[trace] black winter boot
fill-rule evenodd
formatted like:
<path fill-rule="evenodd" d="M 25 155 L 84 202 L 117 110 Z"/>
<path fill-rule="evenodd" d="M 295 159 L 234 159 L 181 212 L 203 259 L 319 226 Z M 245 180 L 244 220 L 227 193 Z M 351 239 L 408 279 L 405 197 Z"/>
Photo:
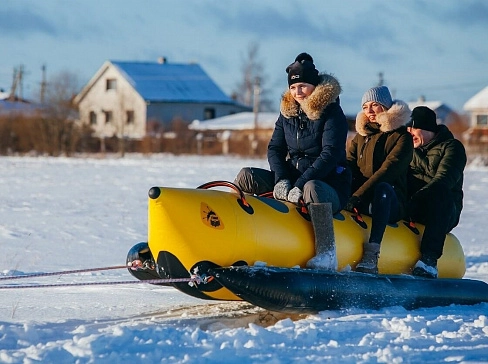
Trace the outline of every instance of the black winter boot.
<path fill-rule="evenodd" d="M 369 243 L 363 243 L 363 256 L 360 262 L 356 266 L 356 271 L 365 273 L 378 274 L 378 267 L 377 267 L 380 249 L 380 244 L 368 242 Z"/>
<path fill-rule="evenodd" d="M 412 275 L 426 278 L 430 278 L 434 279 L 438 277 L 437 263 L 437 259 L 432 257 L 428 255 L 422 255 L 421 259 L 416 263 L 412 271 Z"/>

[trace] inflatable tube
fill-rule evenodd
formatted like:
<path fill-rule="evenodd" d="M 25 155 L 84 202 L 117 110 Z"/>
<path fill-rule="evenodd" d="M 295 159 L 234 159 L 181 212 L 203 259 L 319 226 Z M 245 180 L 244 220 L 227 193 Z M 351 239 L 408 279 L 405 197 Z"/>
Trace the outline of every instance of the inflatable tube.
<path fill-rule="evenodd" d="M 287 267 L 305 267 L 306 262 L 314 255 L 314 232 L 307 212 L 290 203 L 286 203 L 269 198 L 245 195 L 230 182 L 215 181 L 196 189 L 157 187 L 150 188 L 148 203 L 148 253 L 144 247 L 144 254 L 155 261 L 156 274 L 162 278 L 190 277 L 190 273 L 204 274 L 209 268 L 237 265 L 253 265 L 257 262 L 265 262 L 268 266 Z M 419 246 L 423 227 L 419 225 L 420 234 L 415 233 L 401 222 L 394 226 L 388 226 L 384 234 L 378 266 L 380 274 L 408 274 L 419 257 Z M 349 212 L 344 211 L 334 216 L 333 225 L 340 271 L 349 266 L 353 269 L 362 256 L 362 243 L 368 239 L 369 228 L 360 226 Z M 444 253 L 438 263 L 439 278 L 461 278 L 465 271 L 464 253 L 458 240 L 453 234 L 447 234 L 445 242 Z M 173 285 L 187 294 L 203 299 L 236 300 L 242 299 L 218 283 L 194 287 L 183 283 Z M 233 191 L 212 190 L 208 187 L 230 187 Z M 137 279 L 150 279 L 152 274 L 138 274 Z M 363 216 L 365 223 L 370 226 L 370 217 Z"/>
<path fill-rule="evenodd" d="M 401 306 L 407 309 L 426 307 L 447 306 L 452 304 L 471 305 L 488 302 L 488 284 L 480 281 L 464 279 L 430 279 L 401 275 L 373 275 L 354 272 L 342 273 L 303 269 L 264 267 L 229 267 L 225 268 L 214 268 L 209 271 L 218 282 L 244 300 L 250 303 L 272 311 L 295 313 L 315 313 L 319 311 L 352 308 L 376 309 L 393 306 Z"/>

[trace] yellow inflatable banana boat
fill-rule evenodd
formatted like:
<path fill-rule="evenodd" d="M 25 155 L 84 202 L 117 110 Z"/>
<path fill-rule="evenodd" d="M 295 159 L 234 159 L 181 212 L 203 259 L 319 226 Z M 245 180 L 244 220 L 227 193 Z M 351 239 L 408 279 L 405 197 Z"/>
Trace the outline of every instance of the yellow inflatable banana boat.
<path fill-rule="evenodd" d="M 128 254 L 128 262 L 137 258 L 146 262 L 147 270 L 130 270 L 138 279 L 171 278 L 189 277 L 193 274 L 202 274 L 213 268 L 243 265 L 252 266 L 260 262 L 269 266 L 289 268 L 298 266 L 304 268 L 307 261 L 314 256 L 314 233 L 307 210 L 291 204 L 264 197 L 245 195 L 231 182 L 217 181 L 192 189 L 154 187 L 149 191 L 148 214 L 148 242 L 136 245 Z M 420 256 L 419 249 L 423 226 L 417 224 L 418 232 L 413 231 L 403 221 L 387 227 L 382 244 L 378 266 L 380 275 L 410 274 L 413 266 Z M 362 243 L 368 240 L 371 219 L 363 215 L 365 226 L 358 223 L 351 213 L 343 211 L 335 216 L 333 222 L 339 271 L 353 270 L 362 255 Z M 462 278 L 465 272 L 465 257 L 459 241 L 453 234 L 448 234 L 445 241 L 444 252 L 438 263 L 438 278 Z M 240 300 L 240 298 L 217 282 L 204 285 L 191 286 L 186 283 L 175 283 L 175 287 L 186 293 L 199 298 L 225 300 Z"/>

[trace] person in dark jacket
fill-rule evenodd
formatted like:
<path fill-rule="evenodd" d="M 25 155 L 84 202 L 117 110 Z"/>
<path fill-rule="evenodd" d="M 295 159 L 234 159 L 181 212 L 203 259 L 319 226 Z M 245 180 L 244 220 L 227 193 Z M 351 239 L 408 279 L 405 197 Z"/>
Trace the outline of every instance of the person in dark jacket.
<path fill-rule="evenodd" d="M 288 88 L 282 96 L 279 115 L 269 144 L 267 154 L 270 170 L 248 167 L 241 169 L 235 180 L 236 184 L 245 192 L 258 195 L 272 191 L 275 199 L 299 204 L 303 201 L 308 206 L 316 237 L 316 253 L 320 238 L 315 227 L 319 225 L 323 226 L 323 213 L 319 211 L 317 204 L 330 204 L 331 213 L 337 213 L 344 207 L 350 195 L 351 181 L 350 171 L 347 167 L 346 152 L 346 143 L 348 131 L 348 125 L 339 100 L 341 87 L 337 79 L 329 74 L 319 73 L 314 64 L 313 58 L 308 53 L 301 53 L 296 57 L 295 61 L 286 68 Z M 311 267 L 329 269 L 338 264 L 330 261 L 323 264 L 311 263 Z"/>
<path fill-rule="evenodd" d="M 380 251 L 380 246 L 387 224 L 399 221 L 404 215 L 404 208 L 407 197 L 407 171 L 413 152 L 413 142 L 405 126 L 409 119 L 410 111 L 407 104 L 400 100 L 393 100 L 387 86 L 380 86 L 369 89 L 362 97 L 362 111 L 358 113 L 356 120 L 356 135 L 351 142 L 348 150 L 347 157 L 353 175 L 352 188 L 353 193 L 348 202 L 345 209 L 356 214 L 369 214 L 373 217 L 369 240 L 363 243 L 363 255 L 361 260 L 355 267 L 356 271 L 378 274 L 378 259 Z"/>
<path fill-rule="evenodd" d="M 411 116 L 411 121 L 407 124 L 408 130 L 413 137 L 414 151 L 408 174 L 408 192 L 409 200 L 407 212 L 407 218 L 425 225 L 420 248 L 421 256 L 413 268 L 412 275 L 430 278 L 437 278 L 437 261 L 442 256 L 446 234 L 452 230 L 458 224 L 463 206 L 463 177 L 467 159 L 465 149 L 462 143 L 456 139 L 445 125 L 437 125 L 435 112 L 427 107 L 420 106 L 413 109 Z"/>
<path fill-rule="evenodd" d="M 298 204 L 301 198 L 306 204 L 313 203 L 328 202 L 332 204 L 333 213 L 339 212 L 345 205 L 350 195 L 351 178 L 346 159 L 346 142 L 348 130 L 347 120 L 339 103 L 341 87 L 337 79 L 328 74 L 319 74 L 313 62 L 313 58 L 306 53 L 300 53 L 294 62 L 286 68 L 289 87 L 282 97 L 279 115 L 268 148 L 267 154 L 270 170 L 250 167 L 242 168 L 234 182 L 245 192 L 259 195 L 273 190 L 273 196 L 277 199 Z"/>

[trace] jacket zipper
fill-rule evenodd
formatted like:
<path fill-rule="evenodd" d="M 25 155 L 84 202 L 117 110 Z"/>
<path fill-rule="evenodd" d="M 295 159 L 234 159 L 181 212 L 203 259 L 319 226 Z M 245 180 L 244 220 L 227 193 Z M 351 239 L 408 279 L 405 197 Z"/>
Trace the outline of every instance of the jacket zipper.
<path fill-rule="evenodd" d="M 369 141 L 370 140 L 370 136 L 368 136 L 370 135 L 366 136 L 365 141 L 362 147 L 361 146 L 360 156 L 359 154 L 359 159 L 362 159 L 364 150 L 366 146 L 366 145 Z"/>
<path fill-rule="evenodd" d="M 300 151 L 299 135 L 302 125 L 302 111 L 303 110 L 299 109 L 298 114 L 298 125 L 296 137 L 297 147 L 298 151 Z M 294 166 L 298 169 L 299 162 L 300 160 L 300 156 L 298 159 L 297 157 L 296 166 Z"/>

